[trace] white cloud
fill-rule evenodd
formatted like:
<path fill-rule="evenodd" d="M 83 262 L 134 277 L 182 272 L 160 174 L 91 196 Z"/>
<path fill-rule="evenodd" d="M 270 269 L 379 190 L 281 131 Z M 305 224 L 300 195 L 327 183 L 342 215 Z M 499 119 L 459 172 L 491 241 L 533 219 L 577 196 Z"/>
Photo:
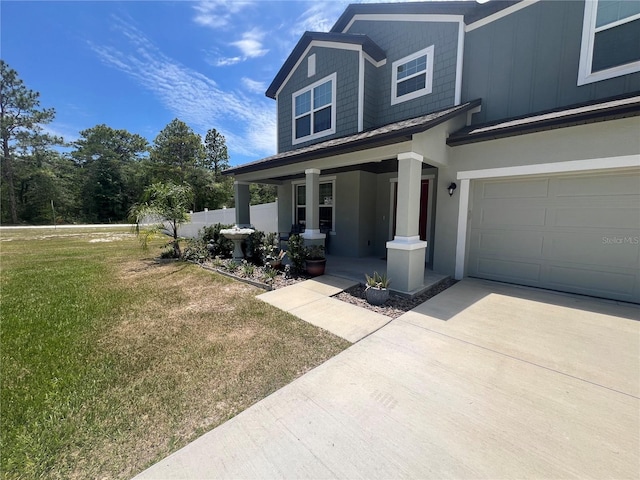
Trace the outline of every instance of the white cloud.
<path fill-rule="evenodd" d="M 124 51 L 111 46 L 89 44 L 93 50 L 104 63 L 125 73 L 146 89 L 150 91 L 175 115 L 202 133 L 214 127 L 227 136 L 230 153 L 236 152 L 250 156 L 271 155 L 276 149 L 275 105 L 265 99 L 248 98 L 241 91 L 229 91 L 221 89 L 214 80 L 201 73 L 186 67 L 163 53 L 138 30 L 128 22 L 115 18 L 116 30 L 132 44 Z"/>
<path fill-rule="evenodd" d="M 251 58 L 255 58 L 263 56 L 268 53 L 268 49 L 264 48 L 262 41 L 265 35 L 265 33 L 256 28 L 253 29 L 242 34 L 241 39 L 230 43 L 228 45 L 238 48 L 243 54 L 239 56 L 231 56 L 229 57 L 221 55 L 219 50 L 215 49 L 218 57 L 213 60 L 214 61 L 208 60 L 209 63 L 217 67 L 229 66 L 237 64 Z"/>
<path fill-rule="evenodd" d="M 216 60 L 214 64 L 219 67 L 224 66 L 228 66 L 237 64 L 244 60 L 243 57 L 238 56 L 236 57 L 221 57 Z"/>
<path fill-rule="evenodd" d="M 51 124 L 44 125 L 42 128 L 43 132 L 49 135 L 63 138 L 65 142 L 74 142 L 80 139 L 79 132 L 80 130 L 76 127 L 73 126 L 66 123 L 59 122 L 54 120 Z"/>
<path fill-rule="evenodd" d="M 347 1 L 333 1 L 331 2 L 319 2 L 314 4 L 303 13 L 294 23 L 295 27 L 291 32 L 297 35 L 301 35 L 305 31 L 328 32 L 349 2 Z"/>
<path fill-rule="evenodd" d="M 246 77 L 242 77 L 241 81 L 245 89 L 252 93 L 256 93 L 260 94 L 264 93 L 266 89 L 266 85 L 264 82 L 256 81 Z"/>
<path fill-rule="evenodd" d="M 196 12 L 194 20 L 197 24 L 215 29 L 223 28 L 227 27 L 230 23 L 232 16 L 238 13 L 245 8 L 253 4 L 253 2 L 249 1 L 210 0 L 198 2 L 194 4 L 193 8 Z"/>
<path fill-rule="evenodd" d="M 230 43 L 241 50 L 246 58 L 253 58 L 263 56 L 269 51 L 263 47 L 262 40 L 265 34 L 258 29 L 255 28 L 250 31 L 243 33 L 241 40 Z"/>

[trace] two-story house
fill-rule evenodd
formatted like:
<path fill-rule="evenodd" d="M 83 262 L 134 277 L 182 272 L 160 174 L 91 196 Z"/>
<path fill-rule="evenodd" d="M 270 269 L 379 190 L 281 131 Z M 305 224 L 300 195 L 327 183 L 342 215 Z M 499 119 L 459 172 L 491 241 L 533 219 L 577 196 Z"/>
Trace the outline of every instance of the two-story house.
<path fill-rule="evenodd" d="M 237 224 L 250 224 L 248 184 L 255 182 L 277 184 L 280 231 L 290 231 L 292 223 L 304 225 L 304 241 L 317 242 L 329 236 L 332 255 L 387 257 L 387 271 L 396 290 L 410 293 L 421 290 L 426 263 L 436 272 L 461 278 L 470 276 L 640 303 L 640 2 L 609 0 L 548 0 L 492 1 L 482 4 L 471 1 L 350 5 L 328 33 L 305 32 L 265 93 L 277 102 L 278 154 L 226 171 L 235 176 Z"/>

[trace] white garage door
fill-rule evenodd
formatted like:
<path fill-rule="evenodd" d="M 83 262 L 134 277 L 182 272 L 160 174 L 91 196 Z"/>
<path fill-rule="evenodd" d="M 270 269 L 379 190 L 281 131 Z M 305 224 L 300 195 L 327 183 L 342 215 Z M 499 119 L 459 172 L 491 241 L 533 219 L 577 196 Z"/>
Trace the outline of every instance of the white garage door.
<path fill-rule="evenodd" d="M 640 303 L 640 174 L 637 170 L 605 174 L 580 174 L 473 181 L 472 186 L 468 275 L 483 278 Z"/>

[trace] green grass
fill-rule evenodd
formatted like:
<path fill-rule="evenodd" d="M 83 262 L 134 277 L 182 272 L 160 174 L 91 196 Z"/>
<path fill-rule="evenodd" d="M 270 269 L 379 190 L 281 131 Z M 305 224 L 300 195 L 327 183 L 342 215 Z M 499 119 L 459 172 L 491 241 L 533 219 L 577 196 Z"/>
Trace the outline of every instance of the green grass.
<path fill-rule="evenodd" d="M 0 470 L 3 478 L 127 478 L 234 415 L 346 347 L 347 343 L 254 299 L 257 290 L 184 263 L 153 261 L 157 248 L 143 253 L 134 237 L 118 232 L 115 241 L 103 241 L 114 237 L 114 231 L 69 232 L 21 231 L 1 234 L 0 416 L 1 442 Z"/>

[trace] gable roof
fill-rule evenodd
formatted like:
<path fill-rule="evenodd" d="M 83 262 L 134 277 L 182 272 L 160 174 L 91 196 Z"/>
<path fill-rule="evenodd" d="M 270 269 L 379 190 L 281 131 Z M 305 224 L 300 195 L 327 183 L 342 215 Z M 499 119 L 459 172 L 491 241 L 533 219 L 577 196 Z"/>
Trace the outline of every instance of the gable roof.
<path fill-rule="evenodd" d="M 386 53 L 366 35 L 362 34 L 355 34 L 311 32 L 307 31 L 302 36 L 266 91 L 266 96 L 270 98 L 275 99 L 277 91 L 284 82 L 291 71 L 295 66 L 310 44 L 314 41 L 319 41 L 352 45 L 360 45 L 363 51 L 369 55 L 374 60 L 378 62 L 386 58 Z"/>
<path fill-rule="evenodd" d="M 495 0 L 482 4 L 472 0 L 454 1 L 442 0 L 420 2 L 390 3 L 350 4 L 339 18 L 329 33 L 307 31 L 302 36 L 278 72 L 265 93 L 267 97 L 275 99 L 278 91 L 313 40 L 343 44 L 359 45 L 376 62 L 386 59 L 386 53 L 374 42 L 367 35 L 342 33 L 344 29 L 355 15 L 364 14 L 377 14 L 381 15 L 404 14 L 462 15 L 466 24 L 472 23 L 516 4 L 520 3 L 525 0 Z"/>
<path fill-rule="evenodd" d="M 223 175 L 233 175 L 254 172 L 320 158 L 398 143 L 410 140 L 412 135 L 428 130 L 454 117 L 467 112 L 481 104 L 480 99 L 418 117 L 393 123 L 366 131 L 317 143 L 294 150 L 284 152 L 253 162 L 228 169 L 223 171 Z"/>
<path fill-rule="evenodd" d="M 588 102 L 536 113 L 536 114 L 510 118 L 484 124 L 467 127 L 450 135 L 447 140 L 447 145 L 455 146 L 484 141 L 572 126 L 640 115 L 640 92 L 634 92 L 633 94 L 613 97 L 607 99 Z"/>
<path fill-rule="evenodd" d="M 390 15 L 398 14 L 463 15 L 466 25 L 518 3 L 524 0 L 495 0 L 482 4 L 472 1 L 441 1 L 435 0 L 433 1 L 396 3 L 350 4 L 332 27 L 331 32 L 342 32 L 355 15 L 364 14 Z"/>

